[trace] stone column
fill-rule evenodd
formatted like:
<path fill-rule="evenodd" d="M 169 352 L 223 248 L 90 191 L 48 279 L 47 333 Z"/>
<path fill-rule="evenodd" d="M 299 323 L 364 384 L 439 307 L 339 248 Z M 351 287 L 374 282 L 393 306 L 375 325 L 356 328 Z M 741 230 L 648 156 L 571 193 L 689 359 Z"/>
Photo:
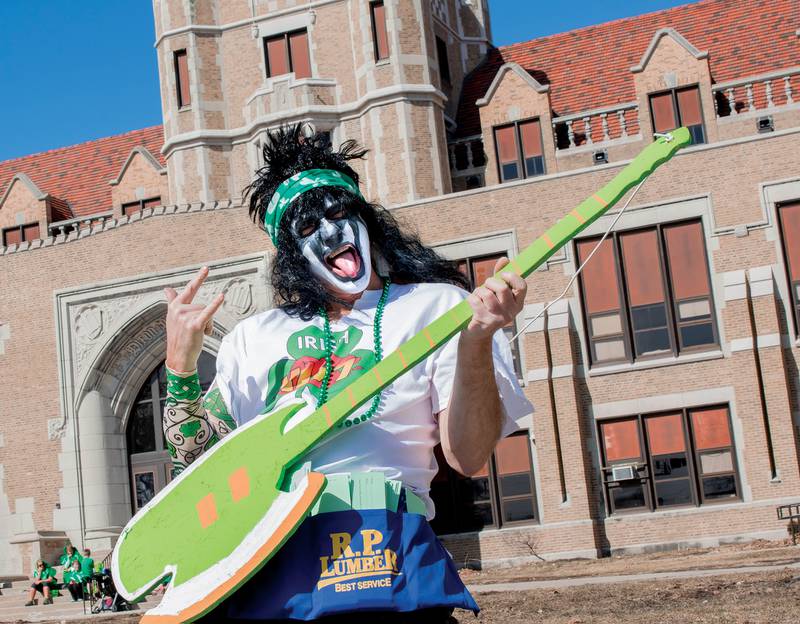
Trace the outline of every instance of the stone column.
<path fill-rule="evenodd" d="M 60 509 L 54 513 L 54 526 L 66 531 L 75 544 L 80 544 L 93 549 L 106 550 L 112 548 L 116 538 L 131 515 L 128 472 L 124 432 L 119 419 L 114 416 L 109 400 L 95 389 L 88 393 L 79 404 L 77 423 L 69 423 L 62 441 L 62 451 L 59 457 L 59 463 L 63 476 L 64 487 L 60 491 Z M 84 539 L 81 539 L 81 494 L 82 498 Z M 75 448 L 76 432 L 79 451 L 79 458 Z"/>

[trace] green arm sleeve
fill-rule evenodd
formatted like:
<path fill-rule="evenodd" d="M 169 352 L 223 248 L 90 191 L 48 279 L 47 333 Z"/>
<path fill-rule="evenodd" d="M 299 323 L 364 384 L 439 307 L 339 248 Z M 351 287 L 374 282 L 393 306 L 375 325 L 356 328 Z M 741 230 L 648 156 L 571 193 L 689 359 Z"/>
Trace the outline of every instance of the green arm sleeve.
<path fill-rule="evenodd" d="M 215 379 L 203 400 L 199 378 L 196 371 L 188 374 L 180 374 L 167 369 L 167 394 L 163 416 L 163 427 L 167 448 L 172 458 L 173 465 L 177 475 L 205 451 L 233 430 L 236 425 L 220 393 Z"/>

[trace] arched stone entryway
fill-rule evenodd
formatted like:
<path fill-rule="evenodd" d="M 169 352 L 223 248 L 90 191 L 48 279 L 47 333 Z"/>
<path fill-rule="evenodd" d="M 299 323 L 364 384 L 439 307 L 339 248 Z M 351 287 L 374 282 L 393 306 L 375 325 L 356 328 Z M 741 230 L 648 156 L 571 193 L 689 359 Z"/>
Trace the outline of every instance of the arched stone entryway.
<path fill-rule="evenodd" d="M 132 514 L 131 472 L 126 437 L 126 429 L 131 410 L 142 387 L 165 358 L 165 286 L 181 288 L 199 268 L 191 267 L 160 275 L 142 277 L 75 292 L 57 294 L 61 365 L 63 418 L 49 421 L 50 438 L 61 437 L 62 449 L 58 459 L 64 485 L 59 491 L 59 508 L 54 511 L 54 528 L 64 530 L 75 543 L 99 549 L 111 548 L 117 536 Z M 268 307 L 265 257 L 260 255 L 210 264 L 211 274 L 195 299 L 201 303 L 209 301 L 221 291 L 226 292 L 226 303 L 216 315 L 213 335 L 206 338 L 204 350 L 215 358 L 222 337 L 241 319 Z"/>

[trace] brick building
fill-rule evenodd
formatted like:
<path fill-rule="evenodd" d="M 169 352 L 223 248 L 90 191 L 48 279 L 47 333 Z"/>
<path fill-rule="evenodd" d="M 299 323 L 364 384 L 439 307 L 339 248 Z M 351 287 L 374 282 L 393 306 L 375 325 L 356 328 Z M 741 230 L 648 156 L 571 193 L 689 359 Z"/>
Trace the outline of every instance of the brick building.
<path fill-rule="evenodd" d="M 272 305 L 266 276 L 272 247 L 241 207 L 241 192 L 258 166 L 265 132 L 283 122 L 302 121 L 329 133 L 334 144 L 353 137 L 372 151 L 360 166 L 366 198 L 382 203 L 480 282 L 498 255 L 514 253 L 611 178 L 660 131 L 689 125 L 695 142 L 649 179 L 573 288 L 513 343 L 520 378 L 538 410 L 522 433 L 502 441 L 485 471 L 469 480 L 443 467 L 432 487 L 439 511 L 434 525 L 459 563 L 530 557 L 595 556 L 613 551 L 784 535 L 773 508 L 800 496 L 798 353 L 800 316 L 800 8 L 794 0 L 710 0 L 504 47 L 493 48 L 485 0 L 153 1 L 164 125 L 0 163 L 0 276 L 0 574 L 29 572 L 33 558 L 53 555 L 67 539 L 107 551 L 132 513 L 172 478 L 159 432 L 164 390 L 164 286 L 180 287 L 204 263 L 212 269 L 199 300 L 228 294 L 199 365 L 208 383 L 219 341 L 240 319 Z M 602 218 L 531 277 L 527 304 L 514 329 L 520 328 L 561 292 L 612 219 Z"/>

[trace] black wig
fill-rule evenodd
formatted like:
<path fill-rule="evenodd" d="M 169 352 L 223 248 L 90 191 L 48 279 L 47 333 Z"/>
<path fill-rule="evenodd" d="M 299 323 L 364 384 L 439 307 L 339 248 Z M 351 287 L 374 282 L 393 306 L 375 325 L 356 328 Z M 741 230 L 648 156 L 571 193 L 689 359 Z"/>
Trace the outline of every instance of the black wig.
<path fill-rule="evenodd" d="M 291 231 L 290 225 L 294 217 L 305 210 L 318 211 L 320 206 L 337 205 L 349 213 L 360 216 L 367 228 L 374 260 L 379 273 L 397 283 L 434 282 L 449 283 L 468 288 L 468 280 L 458 269 L 456 264 L 446 260 L 424 245 L 415 234 L 403 231 L 394 217 L 382 206 L 369 203 L 340 187 L 319 187 L 307 191 L 294 200 L 279 224 L 278 233 L 278 250 L 272 266 L 271 282 L 277 305 L 289 314 L 307 321 L 330 303 L 339 302 L 311 273 L 309 264 Z M 315 168 L 336 170 L 349 176 L 357 185 L 359 176 L 348 164 L 349 160 L 363 158 L 367 151 L 352 140 L 344 141 L 337 152 L 333 150 L 327 136 L 319 132 L 307 138 L 300 123 L 271 132 L 263 148 L 264 166 L 257 171 L 255 180 L 245 190 L 245 197 L 249 197 L 249 213 L 252 219 L 263 228 L 263 219 L 270 200 L 280 183 L 298 172 Z"/>

